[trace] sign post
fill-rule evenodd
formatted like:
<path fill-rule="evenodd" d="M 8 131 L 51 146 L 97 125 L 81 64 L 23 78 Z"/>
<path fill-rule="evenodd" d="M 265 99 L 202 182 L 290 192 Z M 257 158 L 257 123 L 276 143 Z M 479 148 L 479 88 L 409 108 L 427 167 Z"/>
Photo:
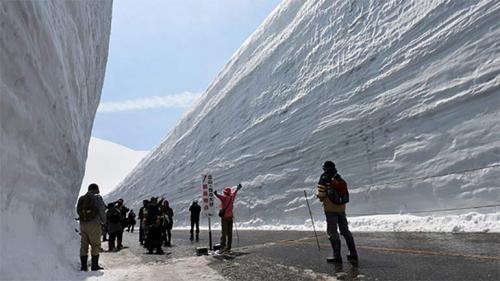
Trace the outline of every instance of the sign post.
<path fill-rule="evenodd" d="M 214 209 L 215 205 L 214 203 L 214 199 L 213 180 L 212 175 L 208 174 L 204 174 L 202 177 L 202 196 L 203 204 L 202 208 L 203 212 L 203 215 L 208 217 L 209 237 L 209 249 L 211 250 L 213 249 L 212 244 L 211 221 L 211 218 L 214 214 Z"/>

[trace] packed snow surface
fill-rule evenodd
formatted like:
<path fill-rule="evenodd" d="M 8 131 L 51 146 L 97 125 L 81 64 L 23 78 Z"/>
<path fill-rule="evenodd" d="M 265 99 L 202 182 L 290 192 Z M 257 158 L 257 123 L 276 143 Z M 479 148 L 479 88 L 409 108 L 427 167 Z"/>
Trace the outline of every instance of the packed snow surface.
<path fill-rule="evenodd" d="M 182 281 L 198 280 L 215 281 L 222 281 L 227 280 L 216 271 L 208 266 L 212 258 L 207 256 L 170 259 L 165 259 L 164 262 L 154 261 L 145 263 L 142 259 L 133 253 L 128 248 L 116 253 L 103 253 L 101 261 L 106 270 L 98 272 L 81 272 L 75 275 L 74 279 L 90 281 L 119 281 L 123 280 L 132 281 L 155 280 Z"/>
<path fill-rule="evenodd" d="M 74 208 L 81 184 L 92 125 L 100 97 L 107 58 L 111 19 L 112 1 L 0 1 L 0 211 L 0 280 L 69 280 L 76 268 L 73 262 L 78 260 L 78 235 L 75 231 Z"/>
<path fill-rule="evenodd" d="M 96 182 L 99 186 L 100 194 L 105 195 L 112 191 L 137 165 L 140 161 L 149 151 L 137 151 L 121 145 L 105 140 L 94 137 L 91 137 L 88 150 L 88 155 L 86 164 L 85 173 L 81 187 L 80 194 L 86 193 L 90 184 Z"/>
<path fill-rule="evenodd" d="M 108 198 L 122 197 L 134 206 L 152 195 L 165 195 L 174 207 L 178 226 L 187 223 L 189 201 L 201 196 L 201 173 L 212 173 L 217 189 L 242 182 L 244 187 L 238 195 L 235 210 L 236 221 L 258 225 L 303 225 L 309 216 L 303 190 L 307 191 L 314 214 L 321 214 L 321 204 L 312 196 L 325 160 L 333 160 L 349 185 L 351 197 L 347 214 L 394 214 L 497 204 L 500 197 L 500 57 L 500 2 L 495 0 L 445 1 L 401 0 L 397 1 L 287 0 L 279 6 L 231 58 L 202 96 L 164 140 Z M 474 209 L 482 213 L 496 212 L 498 208 Z"/>

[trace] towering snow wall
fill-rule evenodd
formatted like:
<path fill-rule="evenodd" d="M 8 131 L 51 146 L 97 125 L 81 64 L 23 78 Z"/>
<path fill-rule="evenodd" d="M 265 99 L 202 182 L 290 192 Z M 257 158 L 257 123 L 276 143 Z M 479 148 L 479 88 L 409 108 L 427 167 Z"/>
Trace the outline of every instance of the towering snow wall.
<path fill-rule="evenodd" d="M 308 217 L 303 191 L 307 190 L 311 196 L 325 160 L 333 160 L 350 187 L 351 199 L 347 209 L 350 214 L 392 213 L 496 204 L 500 195 L 500 168 L 494 166 L 500 163 L 500 20 L 500 2 L 493 0 L 449 1 L 374 1 L 290 0 L 282 3 L 232 57 L 200 99 L 149 157 L 144 160 L 110 197 L 122 197 L 137 206 L 142 199 L 154 195 L 165 195 L 175 207 L 178 224 L 186 223 L 188 201 L 201 196 L 201 173 L 212 172 L 217 189 L 243 182 L 244 188 L 240 193 L 236 206 L 237 221 L 252 224 L 302 224 Z M 313 209 L 321 215 L 321 205 L 314 199 Z"/>
<path fill-rule="evenodd" d="M 93 120 L 100 98 L 107 58 L 111 19 L 112 0 L 106 1 L 1 1 L 0 6 L 0 199 L 0 280 L 36 279 L 49 280 L 69 280 L 64 274 L 75 269 L 78 258 L 79 236 L 75 231 L 74 208 L 82 179 Z"/>

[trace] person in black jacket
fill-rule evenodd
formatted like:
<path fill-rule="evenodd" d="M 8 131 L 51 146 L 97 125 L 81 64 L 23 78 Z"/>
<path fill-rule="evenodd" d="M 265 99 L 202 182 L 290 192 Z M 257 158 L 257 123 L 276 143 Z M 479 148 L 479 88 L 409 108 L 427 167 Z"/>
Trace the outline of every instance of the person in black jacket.
<path fill-rule="evenodd" d="M 121 215 L 119 210 L 116 206 L 116 203 L 109 203 L 107 207 L 107 211 L 106 216 L 107 220 L 106 223 L 108 227 L 108 232 L 109 236 L 108 243 L 108 251 L 111 253 L 119 249 L 115 246 L 115 240 L 118 240 L 121 244 L 123 229 L 121 222 Z"/>
<path fill-rule="evenodd" d="M 155 223 L 157 218 L 160 214 L 160 207 L 162 204 L 164 200 L 164 198 L 161 198 L 158 202 L 158 198 L 156 197 L 152 197 L 149 202 L 148 206 L 147 207 L 147 217 L 146 215 L 148 225 L 151 225 Z"/>
<path fill-rule="evenodd" d="M 196 241 L 199 241 L 199 222 L 200 218 L 201 208 L 197 201 L 195 199 L 189 209 L 191 216 L 190 214 L 191 223 L 190 236 L 190 240 L 193 241 L 194 237 L 193 238 L 194 230 L 194 226 L 196 226 Z"/>
<path fill-rule="evenodd" d="M 127 220 L 128 227 L 127 228 L 127 232 L 131 232 L 132 233 L 134 232 L 134 228 L 136 223 L 136 215 L 133 210 L 129 210 L 131 211 L 128 213 Z"/>

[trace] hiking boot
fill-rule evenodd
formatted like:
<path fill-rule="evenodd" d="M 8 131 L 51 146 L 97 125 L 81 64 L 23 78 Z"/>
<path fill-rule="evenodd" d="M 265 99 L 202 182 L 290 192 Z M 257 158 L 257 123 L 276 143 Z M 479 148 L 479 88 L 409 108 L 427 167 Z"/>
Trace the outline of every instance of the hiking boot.
<path fill-rule="evenodd" d="M 190 236 L 190 241 L 193 241 L 194 239 L 193 235 Z"/>
<path fill-rule="evenodd" d="M 198 234 L 196 237 L 196 242 L 200 241 L 199 240 Z"/>
<path fill-rule="evenodd" d="M 92 264 L 91 265 L 91 269 L 92 271 L 103 270 L 104 268 L 100 266 L 99 265 L 99 255 L 92 255 L 91 260 Z"/>
<path fill-rule="evenodd" d="M 327 262 L 336 263 L 342 263 L 342 258 L 340 257 L 329 257 L 331 258 L 327 258 Z"/>
<path fill-rule="evenodd" d="M 88 271 L 87 260 L 88 260 L 88 256 L 80 256 L 81 264 L 81 271 Z"/>
<path fill-rule="evenodd" d="M 358 256 L 356 255 L 347 255 L 347 258 L 349 262 L 354 263 L 358 263 Z"/>

